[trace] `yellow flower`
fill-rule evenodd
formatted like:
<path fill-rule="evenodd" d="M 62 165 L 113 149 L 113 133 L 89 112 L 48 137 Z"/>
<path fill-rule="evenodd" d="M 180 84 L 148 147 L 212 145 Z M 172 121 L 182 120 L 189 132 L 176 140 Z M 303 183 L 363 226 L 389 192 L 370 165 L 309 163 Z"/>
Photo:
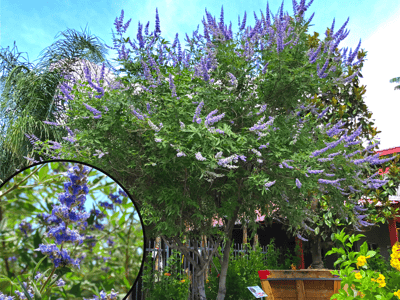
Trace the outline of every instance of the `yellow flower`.
<path fill-rule="evenodd" d="M 207 279 L 206 282 L 207 283 L 210 281 Z"/>
<path fill-rule="evenodd" d="M 355 274 L 355 276 L 356 279 L 361 279 L 362 277 L 363 276 L 359 273 Z"/>
<path fill-rule="evenodd" d="M 294 270 L 296 270 L 296 266 L 294 266 L 293 262 L 291 265 L 291 269 Z"/>
<path fill-rule="evenodd" d="M 356 264 L 357 268 L 361 266 L 364 266 L 366 263 L 366 259 L 371 257 L 369 256 L 366 257 L 362 255 L 357 258 L 357 262 Z"/>
<path fill-rule="evenodd" d="M 378 283 L 380 288 L 385 287 L 386 285 L 385 281 L 385 277 L 381 274 L 379 274 L 378 279 L 371 278 L 371 281 L 376 282 Z"/>
<path fill-rule="evenodd" d="M 384 275 L 380 274 L 379 275 L 377 280 L 379 281 L 382 280 L 384 281 L 385 279 Z"/>
<path fill-rule="evenodd" d="M 179 281 L 182 283 L 183 283 L 186 281 L 184 280 Z"/>
<path fill-rule="evenodd" d="M 393 294 L 395 295 L 396 296 L 400 299 L 400 290 L 399 290 Z"/>

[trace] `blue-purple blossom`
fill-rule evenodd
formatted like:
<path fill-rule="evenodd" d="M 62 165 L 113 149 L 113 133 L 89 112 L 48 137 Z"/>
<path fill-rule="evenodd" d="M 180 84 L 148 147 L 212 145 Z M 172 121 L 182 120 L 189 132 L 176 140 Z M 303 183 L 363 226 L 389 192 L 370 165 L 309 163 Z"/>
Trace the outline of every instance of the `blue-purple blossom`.
<path fill-rule="evenodd" d="M 94 156 L 98 156 L 98 158 L 100 158 L 104 156 L 106 154 L 108 154 L 108 152 L 103 153 L 102 151 L 96 149 L 96 151 L 95 149 L 96 153 L 92 155 Z"/>
<path fill-rule="evenodd" d="M 27 298 L 24 293 L 19 291 L 15 291 L 15 293 L 19 298 L 21 300 L 26 300 Z M 32 288 L 30 287 L 27 291 L 30 297 L 33 298 L 34 298 L 34 296 Z M 7 298 L 9 299 L 14 299 L 14 297 L 11 298 L 11 297 L 11 296 Z M 25 281 L 24 284 L 26 284 Z M 26 288 L 26 285 L 25 286 Z"/>
<path fill-rule="evenodd" d="M 303 241 L 309 241 L 303 237 L 298 233 L 297 236 L 297 238 Z"/>
<path fill-rule="evenodd" d="M 83 298 L 83 300 L 113 300 L 117 300 L 118 294 L 118 292 L 115 292 L 113 288 L 108 296 L 103 290 L 100 293 L 100 299 L 98 296 L 94 295 L 92 299 L 89 299 Z"/>
<path fill-rule="evenodd" d="M 113 209 L 113 203 L 111 203 L 104 201 L 99 201 L 99 205 L 107 209 Z"/>
<path fill-rule="evenodd" d="M 283 166 L 290 169 L 294 169 L 294 167 L 290 166 L 284 161 L 282 163 Z"/>
<path fill-rule="evenodd" d="M 19 225 L 19 230 L 20 228 L 21 232 L 25 234 L 25 236 L 26 236 L 34 230 L 32 230 L 32 226 L 28 221 L 27 223 L 24 219 Z"/>
<path fill-rule="evenodd" d="M 296 178 L 296 186 L 300 189 L 302 185 L 300 181 L 298 181 L 300 180 Z"/>
<path fill-rule="evenodd" d="M 310 231 L 315 232 L 315 230 L 311 228 L 303 221 L 302 220 L 302 224 L 305 229 Z"/>
<path fill-rule="evenodd" d="M 65 281 L 61 280 L 63 279 L 61 277 L 56 283 L 57 286 L 60 287 L 65 286 Z"/>
<path fill-rule="evenodd" d="M 177 152 L 177 157 L 180 157 L 185 156 L 187 155 L 178 149 L 177 151 L 178 153 Z"/>
<path fill-rule="evenodd" d="M 207 159 L 203 157 L 200 152 L 197 152 L 196 155 L 195 154 L 197 160 L 201 161 L 205 161 Z"/>
<path fill-rule="evenodd" d="M 49 125 L 57 126 L 61 126 L 62 125 L 55 122 L 43 121 L 42 122 Z"/>
<path fill-rule="evenodd" d="M 258 156 L 262 156 L 261 152 L 260 152 L 257 150 L 253 148 L 249 150 Z"/>
<path fill-rule="evenodd" d="M 162 123 L 160 123 L 160 128 L 158 127 L 154 124 L 148 119 L 148 123 L 151 128 L 156 132 L 159 132 L 162 127 Z"/>
<path fill-rule="evenodd" d="M 239 156 L 236 154 L 234 154 L 228 157 L 223 159 L 219 159 L 218 164 L 219 165 L 226 168 L 231 169 L 238 168 L 237 166 L 231 165 L 229 164 L 233 161 L 235 164 L 238 160 Z M 222 156 L 222 152 L 218 152 L 221 153 Z M 216 156 L 217 157 L 218 153 Z"/>
<path fill-rule="evenodd" d="M 225 113 L 223 113 L 217 116 L 213 116 L 214 114 L 218 112 L 218 110 L 217 109 L 208 114 L 205 121 L 205 125 L 208 126 L 221 120 L 225 115 Z"/>
<path fill-rule="evenodd" d="M 266 183 L 264 185 L 267 190 L 270 190 L 268 188 L 275 184 L 276 180 L 275 181 Z"/>
<path fill-rule="evenodd" d="M 102 231 L 104 229 L 104 225 L 102 224 L 97 223 L 93 225 L 95 226 L 94 227 L 97 229 Z"/>
<path fill-rule="evenodd" d="M 125 191 L 124 191 L 121 189 L 120 188 L 118 192 L 120 196 L 124 197 L 128 197 L 128 196 Z"/>
<path fill-rule="evenodd" d="M 319 174 L 325 171 L 323 170 L 308 170 L 308 173 L 313 174 Z"/>
<path fill-rule="evenodd" d="M 193 118 L 193 122 L 197 121 L 198 117 L 201 112 L 201 110 L 204 104 L 204 101 L 201 101 L 199 105 L 197 107 Z M 201 123 L 201 120 L 200 121 Z"/>
<path fill-rule="evenodd" d="M 142 114 L 141 114 L 139 110 L 137 111 L 136 112 L 135 108 L 131 107 L 132 111 L 132 112 L 138 119 L 143 120 L 144 120 L 144 118 Z"/>
<path fill-rule="evenodd" d="M 16 256 L 12 256 L 8 258 L 8 261 L 13 262 L 11 261 L 16 261 L 17 259 L 17 257 Z"/>
<path fill-rule="evenodd" d="M 84 103 L 82 104 L 95 115 L 99 115 L 100 114 L 101 116 L 101 112 L 94 108 L 89 105 L 88 105 Z"/>

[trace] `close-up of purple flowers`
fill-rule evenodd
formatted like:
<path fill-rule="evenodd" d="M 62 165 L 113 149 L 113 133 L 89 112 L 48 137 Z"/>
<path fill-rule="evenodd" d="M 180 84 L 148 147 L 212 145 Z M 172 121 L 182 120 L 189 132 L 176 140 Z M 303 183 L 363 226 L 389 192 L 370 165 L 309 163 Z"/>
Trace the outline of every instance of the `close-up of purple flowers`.
<path fill-rule="evenodd" d="M 95 299 L 119 299 L 120 292 L 128 292 L 126 285 L 128 278 L 132 281 L 132 277 L 127 277 L 126 272 L 119 275 L 114 266 L 120 262 L 129 267 L 133 262 L 133 255 L 125 250 L 121 254 L 115 247 L 122 247 L 120 236 L 125 237 L 125 222 L 134 223 L 123 218 L 119 218 L 117 225 L 114 220 L 109 220 L 110 213 L 116 216 L 120 214 L 127 214 L 121 206 L 127 207 L 130 215 L 134 213 L 133 205 L 128 205 L 128 194 L 121 188 L 108 190 L 108 194 L 100 193 L 106 201 L 96 201 L 91 190 L 92 183 L 88 176 L 94 176 L 93 168 L 80 164 L 55 163 L 52 167 L 57 166 L 53 180 L 57 183 L 58 191 L 52 193 L 53 197 L 47 198 L 54 201 L 43 203 L 43 197 L 36 198 L 37 193 L 32 193 L 32 199 L 39 200 L 37 208 L 33 206 L 32 211 L 40 211 L 36 216 L 24 217 L 16 224 L 16 232 L 29 246 L 17 251 L 14 256 L 8 256 L 6 268 L 32 268 L 38 270 L 30 277 L 26 274 L 19 278 L 22 285 L 20 290 L 15 290 L 11 296 L 1 295 L 5 300 L 9 297 L 14 300 L 22 299 L 33 300 L 37 293 L 50 293 L 58 299 L 71 299 L 72 295 L 66 296 L 64 289 L 70 289 L 79 282 L 80 278 L 92 270 L 97 270 L 95 275 L 105 277 L 110 273 L 119 280 L 107 285 L 99 295 L 94 291 L 84 294 L 89 298 L 92 294 Z M 42 164 L 36 171 L 41 168 L 49 170 L 48 164 Z M 123 255 L 124 259 L 119 259 L 115 256 Z M 88 201 L 92 202 L 93 208 L 88 205 Z M 39 181 L 46 174 L 42 172 Z M 31 267 L 27 262 L 35 263 Z M 86 285 L 86 291 L 92 290 Z M 119 235 L 112 233 L 117 230 Z M 46 296 L 43 300 L 51 299 Z M 116 292 L 116 286 L 120 291 Z M 75 299 L 83 299 L 81 296 Z M 121 276 L 125 277 L 124 281 Z"/>

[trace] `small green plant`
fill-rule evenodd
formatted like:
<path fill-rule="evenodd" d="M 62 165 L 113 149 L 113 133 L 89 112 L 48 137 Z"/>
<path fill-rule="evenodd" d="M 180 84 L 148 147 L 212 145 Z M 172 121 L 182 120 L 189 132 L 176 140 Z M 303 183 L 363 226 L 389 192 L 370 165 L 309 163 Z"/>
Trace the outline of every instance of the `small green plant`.
<path fill-rule="evenodd" d="M 266 267 L 264 256 L 265 257 L 260 246 L 256 246 L 254 252 L 253 250 L 249 250 L 248 254 L 240 255 L 236 258 L 232 255 L 234 249 L 231 247 L 230 256 L 230 260 L 226 282 L 226 294 L 225 299 L 240 300 L 250 299 L 251 295 L 247 288 L 249 286 L 260 285 L 260 280 L 258 274 L 258 270 L 264 270 Z M 216 257 L 213 258 L 214 265 L 211 270 L 205 285 L 207 299 L 215 299 L 218 293 L 219 281 L 219 271 L 221 268 L 220 260 Z M 221 260 L 224 258 L 220 247 L 217 248 L 221 256 Z M 246 243 L 247 249 L 251 249 L 251 244 Z"/>
<path fill-rule="evenodd" d="M 281 269 L 281 266 L 278 264 L 279 262 L 280 253 L 279 252 L 277 248 L 276 250 L 275 243 L 275 238 L 271 238 L 270 242 L 267 249 L 266 260 L 266 265 L 268 269 Z"/>
<path fill-rule="evenodd" d="M 380 254 L 380 249 L 379 247 L 375 250 L 376 252 L 375 256 L 370 258 L 368 261 L 368 265 L 371 270 L 374 270 L 379 272 L 386 276 L 387 273 L 392 270 L 392 269 L 389 262 Z"/>
<path fill-rule="evenodd" d="M 153 272 L 151 262 L 151 253 L 148 254 L 147 259 L 148 262 L 144 264 L 144 270 L 142 278 L 145 292 L 145 299 L 152 300 L 168 300 L 172 299 L 181 300 L 188 300 L 190 281 L 187 275 L 180 273 L 179 252 L 172 250 L 172 254 L 167 260 L 167 264 L 162 272 Z M 156 283 L 155 278 L 159 279 Z"/>

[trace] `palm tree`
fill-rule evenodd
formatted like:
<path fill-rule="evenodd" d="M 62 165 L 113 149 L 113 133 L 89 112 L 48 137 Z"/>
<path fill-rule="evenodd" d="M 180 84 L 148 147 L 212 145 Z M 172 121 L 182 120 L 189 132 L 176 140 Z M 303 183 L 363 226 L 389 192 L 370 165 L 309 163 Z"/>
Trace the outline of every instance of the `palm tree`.
<path fill-rule="evenodd" d="M 86 62 L 92 70 L 98 71 L 102 69 L 96 64 L 103 62 L 109 68 L 117 72 L 105 58 L 108 52 L 102 43 L 98 42 L 98 38 L 91 36 L 85 32 L 81 33 L 69 29 L 61 33 L 66 39 L 59 40 L 41 52 L 46 51 L 45 55 L 40 59 L 40 63 L 32 67 L 32 64 L 19 62 L 18 59 L 21 53 L 15 54 L 15 40 L 13 49 L 14 53 L 8 53 L 8 47 L 0 50 L 0 75 L 0 87 L 1 91 L 0 106 L 0 183 L 20 169 L 29 165 L 29 161 L 22 157 L 27 156 L 40 160 L 37 154 L 33 154 L 33 147 L 24 134 L 33 134 L 43 141 L 47 140 L 62 141 L 62 137 L 67 135 L 66 130 L 62 128 L 48 125 L 43 123 L 44 120 L 61 123 L 68 104 L 61 101 L 59 88 L 61 83 L 66 82 L 65 75 L 70 75 L 74 72 L 78 73 L 78 79 L 84 79 L 82 62 Z"/>
<path fill-rule="evenodd" d="M 396 77 L 398 78 L 392 78 L 390 81 L 390 83 L 395 83 L 393 82 L 400 83 L 400 77 Z M 400 85 L 398 85 L 393 89 L 396 90 L 400 90 Z"/>

